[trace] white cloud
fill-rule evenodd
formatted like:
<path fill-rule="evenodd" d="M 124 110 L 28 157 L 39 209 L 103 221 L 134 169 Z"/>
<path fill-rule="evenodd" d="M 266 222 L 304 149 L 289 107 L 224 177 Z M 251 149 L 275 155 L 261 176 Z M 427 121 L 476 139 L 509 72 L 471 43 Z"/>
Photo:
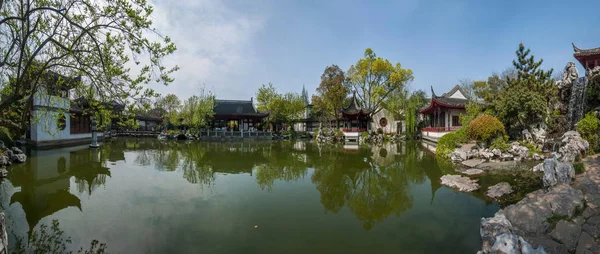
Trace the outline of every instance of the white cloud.
<path fill-rule="evenodd" d="M 175 82 L 168 87 L 157 85 L 149 86 L 162 94 L 173 93 L 184 99 L 196 93 L 202 85 L 216 93 L 218 97 L 228 97 L 230 93 L 244 87 L 235 77 L 244 73 L 259 61 L 252 55 L 252 46 L 255 35 L 263 29 L 266 20 L 264 15 L 239 11 L 223 2 L 218 0 L 186 0 L 170 1 L 152 0 L 151 3 L 154 7 L 153 19 L 154 25 L 162 34 L 170 36 L 176 44 L 178 50 L 172 55 L 166 58 L 164 62 L 168 66 L 178 65 L 181 69 L 173 75 Z M 243 94 L 232 94 L 238 97 Z"/>

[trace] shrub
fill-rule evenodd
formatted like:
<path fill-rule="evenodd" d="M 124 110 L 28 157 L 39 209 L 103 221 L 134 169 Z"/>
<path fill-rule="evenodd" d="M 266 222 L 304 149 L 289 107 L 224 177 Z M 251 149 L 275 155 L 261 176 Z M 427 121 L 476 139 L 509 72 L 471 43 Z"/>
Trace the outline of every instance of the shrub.
<path fill-rule="evenodd" d="M 476 103 L 468 103 L 465 108 L 465 114 L 460 114 L 460 119 L 462 126 L 468 126 L 471 121 L 478 117 L 481 113 L 483 109 L 484 108 L 480 105 Z"/>
<path fill-rule="evenodd" d="M 9 130 L 5 127 L 0 126 L 0 141 L 5 142 L 3 143 L 7 146 L 9 146 L 13 145 L 13 140 L 12 135 Z"/>
<path fill-rule="evenodd" d="M 491 149 L 498 149 L 504 152 L 510 148 L 510 144 L 507 142 L 507 138 L 504 136 L 500 137 L 498 137 L 492 141 L 491 145 L 490 146 Z"/>
<path fill-rule="evenodd" d="M 378 128 L 377 130 L 377 134 L 383 134 L 383 132 L 382 128 Z"/>
<path fill-rule="evenodd" d="M 465 128 L 462 128 L 456 131 L 446 134 L 439 139 L 436 149 L 436 155 L 442 158 L 447 158 L 455 149 L 459 144 L 464 143 L 468 141 L 466 134 Z"/>
<path fill-rule="evenodd" d="M 592 153 L 598 148 L 598 127 L 600 122 L 596 116 L 591 112 L 586 114 L 584 118 L 579 121 L 576 126 L 577 131 L 579 131 L 582 137 L 589 142 L 590 147 L 589 152 Z"/>
<path fill-rule="evenodd" d="M 476 140 L 482 142 L 488 142 L 493 138 L 497 137 L 506 133 L 503 124 L 496 118 L 492 116 L 486 115 L 481 115 L 470 122 L 467 128 L 467 134 L 468 138 Z"/>
<path fill-rule="evenodd" d="M 585 172 L 585 167 L 583 163 L 579 162 L 573 164 L 574 170 L 576 174 L 580 174 Z"/>
<path fill-rule="evenodd" d="M 362 132 L 361 134 L 361 138 L 363 138 L 364 139 L 369 137 L 369 133 L 367 132 Z"/>
<path fill-rule="evenodd" d="M 335 137 L 344 137 L 344 134 L 340 129 L 336 128 L 335 131 Z"/>
<path fill-rule="evenodd" d="M 520 141 L 519 143 L 520 145 L 528 148 L 529 152 L 529 156 L 531 156 L 535 153 L 539 153 L 538 154 L 542 152 L 540 148 L 535 144 L 530 142 L 524 141 Z"/>

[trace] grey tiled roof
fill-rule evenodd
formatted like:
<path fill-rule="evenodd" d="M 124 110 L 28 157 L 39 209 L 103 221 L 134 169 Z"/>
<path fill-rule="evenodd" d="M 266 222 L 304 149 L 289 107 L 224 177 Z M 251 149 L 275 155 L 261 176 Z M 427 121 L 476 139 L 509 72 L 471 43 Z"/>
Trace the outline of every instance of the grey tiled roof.
<path fill-rule="evenodd" d="M 573 44 L 572 44 L 574 51 L 574 56 L 585 56 L 596 55 L 600 55 L 600 47 L 596 48 L 588 49 L 580 49 Z"/>
<path fill-rule="evenodd" d="M 240 100 L 216 100 L 215 102 L 214 111 L 215 115 L 242 115 L 255 116 L 268 115 L 268 113 L 259 111 L 254 108 L 252 101 Z"/>

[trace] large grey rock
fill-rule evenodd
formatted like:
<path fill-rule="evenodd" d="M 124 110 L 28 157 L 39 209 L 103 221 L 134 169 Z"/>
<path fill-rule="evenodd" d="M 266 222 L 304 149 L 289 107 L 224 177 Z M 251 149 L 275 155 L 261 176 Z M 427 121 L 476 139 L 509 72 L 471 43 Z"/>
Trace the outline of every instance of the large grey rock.
<path fill-rule="evenodd" d="M 20 163 L 24 163 L 26 161 L 27 157 L 25 154 L 13 154 L 12 158 L 11 158 L 13 162 Z"/>
<path fill-rule="evenodd" d="M 593 254 L 600 253 L 600 247 L 599 245 L 595 243 L 594 238 L 585 232 L 582 232 L 579 238 L 575 253 L 578 254 Z"/>
<path fill-rule="evenodd" d="M 581 136 L 577 131 L 569 131 L 562 135 L 561 145 L 558 152 L 560 156 L 562 161 L 567 162 L 574 162 L 577 157 L 584 155 L 588 151 L 589 147 L 589 143 L 584 139 Z"/>
<path fill-rule="evenodd" d="M 482 250 L 477 253 L 536 253 L 540 254 L 545 252 L 543 247 L 539 247 L 535 249 L 521 237 L 515 235 L 512 231 L 512 225 L 504 215 L 502 209 L 496 213 L 494 217 L 488 218 L 482 218 L 481 221 L 480 233 L 482 240 Z"/>
<path fill-rule="evenodd" d="M 524 253 L 533 254 L 547 254 L 547 253 L 542 246 L 537 249 L 535 249 L 521 237 L 513 234 L 502 234 L 496 238 L 496 242 L 492 247 L 490 253 L 495 253 L 518 254 Z"/>
<path fill-rule="evenodd" d="M 14 152 L 12 153 L 19 154 L 23 154 L 23 151 L 17 147 L 13 147 L 10 149 Z"/>
<path fill-rule="evenodd" d="M 8 253 L 8 239 L 6 229 L 6 221 L 4 212 L 0 212 L 0 253 Z"/>
<path fill-rule="evenodd" d="M 7 172 L 6 168 L 2 167 L 0 167 L 0 178 L 6 178 L 8 175 L 8 170 Z"/>
<path fill-rule="evenodd" d="M 485 161 L 481 160 L 482 159 L 469 159 L 471 160 L 466 160 L 461 162 L 461 164 L 467 167 L 471 168 L 476 167 Z"/>
<path fill-rule="evenodd" d="M 529 150 L 527 147 L 523 146 L 522 146 L 517 142 L 513 142 L 507 151 L 515 156 L 515 157 L 526 158 L 529 156 Z"/>
<path fill-rule="evenodd" d="M 488 218 L 481 218 L 480 235 L 482 239 L 482 250 L 486 253 L 490 253 L 491 249 L 495 242 L 497 236 L 507 233 L 512 235 L 512 226 L 509 220 L 504 216 L 503 210 L 499 210 L 494 217 Z"/>
<path fill-rule="evenodd" d="M 568 254 L 569 252 L 567 248 L 564 244 L 558 242 L 552 239 L 548 236 L 544 235 L 545 236 L 533 237 L 524 237 L 527 242 L 531 244 L 534 248 L 538 248 L 543 247 L 546 252 L 553 254 Z"/>
<path fill-rule="evenodd" d="M 478 175 L 483 173 L 483 170 L 479 169 L 471 168 L 472 169 L 468 169 L 461 172 L 462 174 L 469 175 Z"/>
<path fill-rule="evenodd" d="M 565 216 L 568 218 L 572 218 L 576 211 L 583 208 L 583 195 L 581 191 L 575 189 L 568 185 L 558 185 L 545 192 L 541 189 L 528 194 L 523 199 L 516 203 L 505 208 L 504 213 L 512 224 L 514 229 L 517 234 L 529 237 L 541 236 L 550 232 L 552 226 L 548 223 L 547 219 L 553 216 Z"/>
<path fill-rule="evenodd" d="M 575 175 L 575 172 L 572 165 L 568 163 L 560 162 L 554 158 L 555 159 L 546 159 L 543 163 L 543 169 L 544 173 L 543 178 L 543 186 L 548 187 L 553 186 L 559 184 L 570 184 Z"/>
<path fill-rule="evenodd" d="M 564 220 L 560 220 L 556 225 L 556 226 L 549 236 L 563 243 L 569 250 L 573 250 L 576 248 L 579 237 L 582 231 L 582 227 L 576 223 L 568 222 Z"/>
<path fill-rule="evenodd" d="M 10 162 L 9 157 L 8 157 L 4 155 L 0 154 L 0 167 L 6 166 L 10 165 Z"/>
<path fill-rule="evenodd" d="M 501 197 L 507 194 L 509 194 L 513 192 L 512 188 L 509 183 L 505 182 L 502 182 L 495 185 L 489 187 L 487 192 L 486 194 L 488 197 L 496 199 Z"/>
<path fill-rule="evenodd" d="M 450 187 L 458 189 L 459 191 L 466 192 L 470 192 L 475 190 L 479 188 L 479 185 L 477 184 L 477 180 L 473 180 L 467 177 L 465 177 L 458 175 L 445 175 L 441 177 L 441 184 Z"/>
<path fill-rule="evenodd" d="M 499 157 L 502 155 L 502 151 L 501 150 L 496 148 L 497 149 L 492 149 L 491 153 L 492 152 L 494 156 Z"/>
<path fill-rule="evenodd" d="M 543 168 L 544 163 L 542 163 L 544 162 L 540 163 L 533 167 L 532 170 L 534 172 L 543 172 L 544 170 L 544 166 Z"/>
<path fill-rule="evenodd" d="M 455 149 L 455 151 L 451 153 L 451 160 L 454 162 L 460 162 L 466 160 L 467 160 L 467 154 L 466 152 L 461 150 L 462 149 Z"/>
<path fill-rule="evenodd" d="M 596 238 L 600 238 L 600 216 L 593 216 L 595 217 L 590 217 L 583 226 L 583 230 L 593 237 Z"/>

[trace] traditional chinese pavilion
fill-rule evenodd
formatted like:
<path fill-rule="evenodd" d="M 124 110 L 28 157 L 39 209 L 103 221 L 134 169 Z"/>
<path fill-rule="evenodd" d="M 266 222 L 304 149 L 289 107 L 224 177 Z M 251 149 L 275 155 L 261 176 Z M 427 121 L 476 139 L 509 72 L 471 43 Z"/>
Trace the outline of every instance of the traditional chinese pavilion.
<path fill-rule="evenodd" d="M 256 109 L 253 104 L 253 99 L 249 100 L 216 100 L 214 108 L 214 115 L 212 121 L 212 127 L 222 129 L 224 128 L 236 131 L 247 131 L 251 129 L 261 130 L 262 128 L 261 124 L 264 118 L 268 116 L 269 112 L 262 112 Z"/>
<path fill-rule="evenodd" d="M 367 131 L 367 129 L 371 119 L 370 120 L 371 111 L 367 109 L 362 108 L 356 98 L 356 93 L 354 92 L 350 103 L 347 107 L 342 110 L 342 118 L 343 130 L 346 132 L 360 132 Z"/>
<path fill-rule="evenodd" d="M 585 69 L 587 73 L 587 71 L 592 69 L 597 66 L 600 66 L 600 47 L 591 49 L 580 49 L 573 44 L 572 43 L 574 51 L 574 56 L 581 64 Z"/>
<path fill-rule="evenodd" d="M 432 87 L 432 97 L 429 105 L 421 109 L 420 112 L 423 118 L 426 127 L 422 129 L 422 136 L 423 138 L 435 141 L 442 136 L 450 132 L 457 130 L 461 128 L 460 114 L 465 113 L 465 106 L 468 102 L 465 91 L 457 84 L 454 88 L 440 96 L 436 95 Z"/>

